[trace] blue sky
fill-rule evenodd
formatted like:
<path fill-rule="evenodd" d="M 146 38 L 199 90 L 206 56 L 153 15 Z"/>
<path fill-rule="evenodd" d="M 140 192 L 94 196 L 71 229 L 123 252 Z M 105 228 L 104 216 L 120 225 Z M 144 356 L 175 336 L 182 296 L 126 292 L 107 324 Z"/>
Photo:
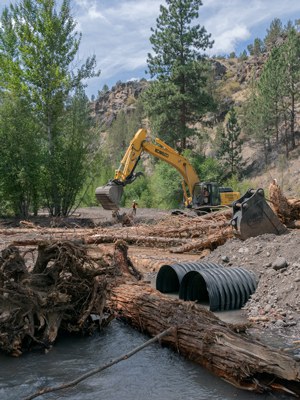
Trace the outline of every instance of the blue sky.
<path fill-rule="evenodd" d="M 77 24 L 77 30 L 82 33 L 82 40 L 79 55 L 79 62 L 86 59 L 89 55 L 95 54 L 97 59 L 97 66 L 101 71 L 100 77 L 90 80 L 86 91 L 89 96 L 94 95 L 106 84 L 111 88 L 118 80 L 125 81 L 145 77 L 147 54 L 152 51 L 149 39 L 151 33 L 150 28 L 156 26 L 156 19 L 159 15 L 159 8 L 161 4 L 165 5 L 165 1 L 161 0 L 71 0 L 72 12 Z M 228 54 L 234 50 L 238 55 L 257 37 L 264 38 L 267 29 L 274 18 L 280 18 L 284 24 L 289 20 L 294 21 L 300 17 L 300 0 L 202 0 L 203 4 L 200 8 L 199 17 L 199 23 L 204 26 L 215 42 L 213 48 L 207 53 L 221 55 Z M 6 4 L 16 1 L 0 0 L 0 12 Z"/>

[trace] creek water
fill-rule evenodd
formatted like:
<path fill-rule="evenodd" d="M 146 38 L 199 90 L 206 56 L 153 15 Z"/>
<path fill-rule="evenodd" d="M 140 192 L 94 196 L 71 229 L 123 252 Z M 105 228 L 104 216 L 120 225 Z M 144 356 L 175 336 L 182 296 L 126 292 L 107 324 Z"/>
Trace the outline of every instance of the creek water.
<path fill-rule="evenodd" d="M 260 395 L 238 390 L 220 379 L 212 375 L 200 366 L 186 360 L 173 351 L 154 343 L 125 361 L 120 362 L 80 383 L 74 388 L 48 394 L 37 398 L 45 400 L 62 398 L 76 400 L 176 400 L 229 400 L 233 399 L 246 400 L 260 400 L 289 399 L 291 398 L 280 394 L 266 394 Z M 25 354 L 19 358 L 13 358 L 0 354 L 0 400 L 22 400 L 42 387 L 59 385 L 74 379 L 88 371 L 100 366 L 144 343 L 149 338 L 119 321 L 114 321 L 101 332 L 88 338 L 70 336 L 61 338 L 55 345 L 48 354 L 33 352 Z"/>

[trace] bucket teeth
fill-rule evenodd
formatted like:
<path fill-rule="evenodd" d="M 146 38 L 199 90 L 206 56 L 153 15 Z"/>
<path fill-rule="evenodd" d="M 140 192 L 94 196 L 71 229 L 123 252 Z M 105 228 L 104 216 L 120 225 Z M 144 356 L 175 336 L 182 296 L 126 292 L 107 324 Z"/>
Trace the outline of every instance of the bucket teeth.
<path fill-rule="evenodd" d="M 231 221 L 231 224 L 235 230 L 235 232 L 240 239 L 244 240 L 248 238 L 253 237 L 267 233 L 272 233 L 278 235 L 286 232 L 286 227 L 282 224 L 277 216 L 273 211 L 266 201 L 264 196 L 264 192 L 262 188 L 256 190 L 250 189 L 238 200 L 233 203 L 233 217 Z"/>

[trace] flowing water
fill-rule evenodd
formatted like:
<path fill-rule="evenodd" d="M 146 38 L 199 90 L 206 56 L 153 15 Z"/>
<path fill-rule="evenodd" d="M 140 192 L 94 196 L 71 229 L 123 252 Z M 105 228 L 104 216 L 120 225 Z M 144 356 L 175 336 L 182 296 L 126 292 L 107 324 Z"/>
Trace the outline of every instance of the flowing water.
<path fill-rule="evenodd" d="M 192 362 L 187 361 L 177 354 L 170 350 L 154 343 L 127 360 L 123 361 L 80 383 L 74 388 L 48 394 L 37 398 L 43 400 L 59 398 L 73 400 L 180 400 L 229 400 L 233 399 L 244 400 L 258 400 L 291 399 L 287 396 L 276 394 L 265 394 L 261 395 L 250 393 L 236 389 Z M 89 338 L 67 337 L 61 338 L 48 354 L 43 354 L 39 352 L 32 352 L 15 359 L 4 355 L 0 355 L 0 400 L 6 400 L 23 399 L 36 391 L 41 387 L 58 385 L 74 379 L 88 371 L 100 366 L 144 343 L 149 338 L 118 321 L 114 321 L 104 331 Z"/>

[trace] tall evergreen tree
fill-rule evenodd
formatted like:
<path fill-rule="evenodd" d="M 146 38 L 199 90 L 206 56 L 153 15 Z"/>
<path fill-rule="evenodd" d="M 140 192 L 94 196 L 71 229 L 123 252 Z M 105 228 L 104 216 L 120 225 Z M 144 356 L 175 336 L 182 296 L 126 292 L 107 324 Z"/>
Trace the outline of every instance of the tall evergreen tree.
<path fill-rule="evenodd" d="M 242 157 L 241 152 L 242 146 L 242 142 L 240 138 L 241 129 L 238 122 L 235 110 L 232 108 L 228 114 L 228 119 L 226 125 L 226 129 L 221 131 L 220 146 L 219 150 L 217 154 L 219 158 L 220 157 L 224 164 L 225 170 L 229 170 L 230 176 L 237 175 L 241 175 Z"/>
<path fill-rule="evenodd" d="M 269 161 L 268 155 L 271 148 L 271 138 L 274 132 L 273 126 L 271 121 L 269 117 L 269 110 L 263 98 L 259 95 L 256 87 L 254 87 L 250 96 L 244 104 L 243 107 L 243 132 L 248 135 L 248 139 L 253 141 L 261 146 L 262 146 L 265 160 L 265 164 L 268 165 Z"/>
<path fill-rule="evenodd" d="M 145 108 L 149 115 L 153 126 L 162 138 L 174 146 L 180 141 L 180 149 L 186 148 L 186 138 L 195 132 L 189 125 L 197 120 L 208 110 L 212 108 L 213 102 L 211 97 L 206 90 L 206 82 L 207 66 L 205 58 L 201 52 L 212 46 L 212 42 L 204 27 L 194 23 L 199 17 L 199 9 L 202 4 L 201 0 L 166 0 L 167 7 L 160 5 L 160 15 L 157 20 L 157 24 L 150 38 L 154 54 L 148 54 L 148 69 L 151 77 L 156 79 L 144 95 Z"/>
<path fill-rule="evenodd" d="M 279 39 L 282 35 L 284 31 L 281 20 L 278 18 L 276 18 L 272 20 L 272 21 L 269 28 L 267 30 L 267 34 L 264 39 L 264 43 L 267 49 L 267 50 L 271 50 L 274 46 L 275 47 Z"/>
<path fill-rule="evenodd" d="M 281 46 L 280 51 L 282 62 L 282 82 L 284 87 L 282 100 L 284 103 L 283 107 L 287 115 L 288 123 L 289 124 L 290 138 L 286 138 L 286 146 L 290 141 L 292 150 L 296 147 L 295 132 L 296 110 L 296 102 L 299 98 L 300 69 L 300 39 L 298 34 L 294 28 L 290 27 L 288 31 L 288 35 L 283 45 Z"/>
<path fill-rule="evenodd" d="M 283 80 L 284 78 L 282 74 L 282 59 L 281 59 L 279 47 L 275 47 L 272 51 L 267 61 L 264 66 L 261 76 L 258 83 L 258 94 L 262 99 L 263 107 L 268 109 L 268 117 L 273 131 L 275 135 L 275 141 L 277 149 L 279 148 L 280 135 L 281 113 L 281 101 L 283 90 Z"/>

